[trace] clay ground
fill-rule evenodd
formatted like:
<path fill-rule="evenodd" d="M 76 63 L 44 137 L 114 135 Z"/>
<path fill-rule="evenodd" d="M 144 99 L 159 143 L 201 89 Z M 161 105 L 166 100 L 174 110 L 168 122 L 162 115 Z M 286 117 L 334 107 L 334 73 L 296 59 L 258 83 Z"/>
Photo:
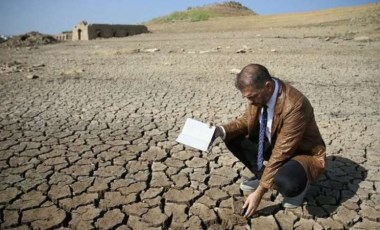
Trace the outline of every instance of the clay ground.
<path fill-rule="evenodd" d="M 379 98 L 380 40 L 359 41 L 341 36 L 328 38 L 319 26 L 318 27 L 266 28 L 229 32 L 161 33 L 145 34 L 127 38 L 64 43 L 36 48 L 0 49 L 0 219 L 1 229 L 93 229 L 250 229 L 380 229 L 380 213 Z M 218 140 L 207 154 L 174 142 L 187 117 L 221 124 L 237 117 L 244 111 L 245 102 L 233 85 L 234 75 L 232 69 L 240 69 L 248 63 L 260 63 L 268 67 L 273 75 L 291 83 L 305 94 L 313 105 L 317 122 L 327 145 L 328 163 L 324 176 L 311 186 L 303 206 L 293 210 L 284 210 L 280 205 L 282 198 L 276 191 L 268 192 L 261 203 L 257 217 L 247 220 L 232 211 L 233 198 L 244 200 L 238 184 L 252 175 L 229 153 L 222 141 Z M 156 52 L 142 52 L 148 48 L 159 48 Z M 26 79 L 29 74 L 38 75 L 38 79 Z M 242 48 L 246 53 L 235 53 Z M 314 36 L 303 36 L 309 32 Z"/>

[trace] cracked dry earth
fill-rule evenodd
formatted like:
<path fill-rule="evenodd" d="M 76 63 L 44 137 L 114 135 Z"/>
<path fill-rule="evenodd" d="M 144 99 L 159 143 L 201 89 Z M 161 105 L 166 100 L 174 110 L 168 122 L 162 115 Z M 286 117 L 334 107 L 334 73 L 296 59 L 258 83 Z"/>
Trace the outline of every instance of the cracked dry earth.
<path fill-rule="evenodd" d="M 380 229 L 380 220 L 379 93 L 380 41 L 363 42 L 338 38 L 326 39 L 319 36 L 307 38 L 295 32 L 272 29 L 263 31 L 181 34 L 147 34 L 127 38 L 79 42 L 70 42 L 30 49 L 1 49 L 0 104 L 0 229 L 253 229 Z M 174 142 L 187 117 L 219 124 L 235 118 L 244 111 L 245 102 L 233 86 L 234 75 L 230 73 L 231 69 L 239 69 L 251 62 L 262 63 L 276 76 L 288 81 L 303 92 L 313 104 L 317 121 L 327 145 L 328 161 L 326 172 L 317 183 L 312 184 L 302 207 L 292 210 L 284 210 L 280 205 L 282 197 L 274 190 L 266 194 L 255 217 L 248 220 L 234 213 L 234 203 L 243 202 L 245 195 L 239 189 L 239 183 L 252 175 L 228 152 L 223 142 L 217 141 L 207 154 Z M 147 48 L 158 48 L 155 53 L 141 52 Z M 28 74 L 38 75 L 37 79 L 26 79 Z M 248 52 L 235 53 L 242 48 Z"/>

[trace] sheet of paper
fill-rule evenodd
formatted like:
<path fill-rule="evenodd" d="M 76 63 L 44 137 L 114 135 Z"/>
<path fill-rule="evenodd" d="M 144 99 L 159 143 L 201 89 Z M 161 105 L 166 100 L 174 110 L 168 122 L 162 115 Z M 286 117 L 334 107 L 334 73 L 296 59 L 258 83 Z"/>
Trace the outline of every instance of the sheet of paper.
<path fill-rule="evenodd" d="M 181 133 L 180 134 L 176 140 L 178 142 L 189 146 L 203 151 L 207 151 L 208 147 L 209 146 L 214 133 L 216 127 L 212 126 L 213 127 L 209 127 L 209 124 L 205 123 L 189 118 L 187 118 L 187 119 Z"/>

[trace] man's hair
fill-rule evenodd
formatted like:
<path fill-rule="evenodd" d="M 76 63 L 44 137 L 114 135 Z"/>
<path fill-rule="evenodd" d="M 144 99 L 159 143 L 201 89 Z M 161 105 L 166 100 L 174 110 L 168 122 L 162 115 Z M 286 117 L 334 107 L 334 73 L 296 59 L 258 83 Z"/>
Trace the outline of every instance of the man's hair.
<path fill-rule="evenodd" d="M 240 73 L 236 75 L 235 86 L 237 89 L 241 90 L 248 86 L 252 86 L 255 88 L 260 89 L 264 87 L 265 83 L 266 82 L 271 80 L 272 78 L 269 73 L 266 67 L 263 66 L 259 64 L 250 64 L 248 65 L 242 69 Z"/>

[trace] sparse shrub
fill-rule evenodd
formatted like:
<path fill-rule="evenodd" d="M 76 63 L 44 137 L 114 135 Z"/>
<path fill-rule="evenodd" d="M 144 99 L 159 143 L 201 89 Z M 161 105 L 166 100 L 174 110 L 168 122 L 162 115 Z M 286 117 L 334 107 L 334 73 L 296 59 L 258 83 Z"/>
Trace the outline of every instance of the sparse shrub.
<path fill-rule="evenodd" d="M 225 2 L 221 5 L 223 5 L 233 8 L 247 10 L 251 10 L 248 7 L 244 6 L 239 2 L 233 1 L 228 1 L 230 2 Z"/>
<path fill-rule="evenodd" d="M 182 12 L 175 12 L 162 19 L 165 22 L 187 21 L 193 22 L 200 21 L 204 21 L 209 19 L 210 15 L 208 12 L 200 10 L 194 9 L 191 10 Z"/>
<path fill-rule="evenodd" d="M 208 20 L 210 16 L 208 12 L 200 11 L 194 11 L 190 18 L 190 21 L 194 22 L 199 21 L 204 21 Z"/>
<path fill-rule="evenodd" d="M 22 35 L 20 38 L 21 41 L 24 41 L 28 39 L 29 35 L 25 34 L 26 35 Z"/>

